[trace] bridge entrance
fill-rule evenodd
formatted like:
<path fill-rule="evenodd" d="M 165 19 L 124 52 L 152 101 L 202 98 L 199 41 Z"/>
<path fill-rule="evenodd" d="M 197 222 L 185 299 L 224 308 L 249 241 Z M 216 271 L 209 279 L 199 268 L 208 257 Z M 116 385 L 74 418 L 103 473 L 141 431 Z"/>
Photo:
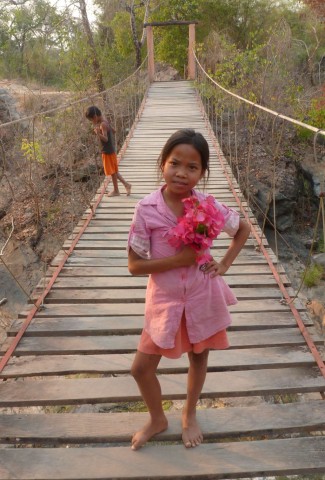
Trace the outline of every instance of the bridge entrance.
<path fill-rule="evenodd" d="M 164 22 L 155 22 L 145 23 L 143 27 L 146 27 L 147 33 L 148 64 L 148 73 L 150 82 L 154 82 L 155 76 L 154 48 L 153 31 L 153 26 L 159 27 L 163 26 L 180 25 L 189 25 L 189 29 L 188 60 L 188 72 L 187 77 L 190 81 L 195 79 L 195 59 L 194 55 L 193 50 L 195 43 L 195 25 L 199 22 L 195 21 L 166 21 Z"/>

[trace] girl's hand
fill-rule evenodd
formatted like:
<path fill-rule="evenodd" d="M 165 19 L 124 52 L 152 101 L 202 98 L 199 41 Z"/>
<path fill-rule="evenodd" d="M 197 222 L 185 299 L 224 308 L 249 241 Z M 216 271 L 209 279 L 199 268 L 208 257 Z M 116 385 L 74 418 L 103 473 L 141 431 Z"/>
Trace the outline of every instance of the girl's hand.
<path fill-rule="evenodd" d="M 221 276 L 225 274 L 229 268 L 229 267 L 222 263 L 222 261 L 218 262 L 214 260 L 213 260 L 209 262 L 208 261 L 206 269 L 204 270 L 204 274 L 209 274 L 211 278 L 213 278 L 219 275 Z"/>
<path fill-rule="evenodd" d="M 101 130 L 99 126 L 94 128 L 94 132 L 97 136 L 98 135 L 101 133 Z"/>
<path fill-rule="evenodd" d="M 180 266 L 190 266 L 196 264 L 196 257 L 197 255 L 194 249 L 189 246 L 184 246 L 184 247 L 177 255 L 179 263 L 180 261 Z"/>

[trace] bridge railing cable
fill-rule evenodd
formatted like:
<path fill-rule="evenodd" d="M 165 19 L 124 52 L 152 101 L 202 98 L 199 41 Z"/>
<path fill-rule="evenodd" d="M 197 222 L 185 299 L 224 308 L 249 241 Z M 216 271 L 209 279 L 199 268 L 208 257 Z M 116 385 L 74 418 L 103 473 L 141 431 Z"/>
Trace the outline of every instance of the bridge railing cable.
<path fill-rule="evenodd" d="M 246 201 L 248 208 L 253 207 L 261 225 L 261 242 L 266 228 L 271 227 L 274 233 L 274 251 L 278 255 L 278 235 L 287 232 L 292 227 L 304 228 L 304 223 L 307 223 L 310 239 L 314 238 L 313 224 L 317 229 L 315 249 L 324 250 L 324 236 L 325 226 L 321 223 L 316 227 L 316 220 L 318 207 L 323 211 L 325 170 L 324 164 L 325 144 L 325 130 L 307 124 L 253 102 L 223 87 L 206 72 L 196 56 L 196 87 L 201 99 L 207 117 L 220 146 L 220 155 L 225 154 L 233 176 L 239 183 L 241 188 L 241 202 Z M 306 141 L 304 135 L 311 133 L 312 140 Z M 303 164 L 302 159 L 309 162 L 310 171 Z M 308 260 L 308 254 L 301 256 Z M 293 248 L 292 255 L 297 255 Z"/>

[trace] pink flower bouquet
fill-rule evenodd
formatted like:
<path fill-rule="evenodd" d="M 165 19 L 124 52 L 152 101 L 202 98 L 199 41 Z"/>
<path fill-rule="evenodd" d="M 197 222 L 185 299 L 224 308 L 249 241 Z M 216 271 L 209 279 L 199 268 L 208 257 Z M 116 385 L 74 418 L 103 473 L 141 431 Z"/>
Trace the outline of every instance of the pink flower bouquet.
<path fill-rule="evenodd" d="M 211 255 L 204 253 L 212 244 L 213 240 L 219 235 L 225 223 L 224 215 L 217 209 L 213 196 L 207 196 L 201 203 L 196 196 L 192 196 L 181 200 L 184 204 L 184 216 L 178 218 L 178 222 L 176 226 L 170 229 L 169 233 L 170 237 L 168 241 L 173 246 L 178 248 L 184 245 L 188 245 L 194 249 L 198 254 L 196 260 L 201 269 L 204 270 L 204 265 L 212 259 Z"/>

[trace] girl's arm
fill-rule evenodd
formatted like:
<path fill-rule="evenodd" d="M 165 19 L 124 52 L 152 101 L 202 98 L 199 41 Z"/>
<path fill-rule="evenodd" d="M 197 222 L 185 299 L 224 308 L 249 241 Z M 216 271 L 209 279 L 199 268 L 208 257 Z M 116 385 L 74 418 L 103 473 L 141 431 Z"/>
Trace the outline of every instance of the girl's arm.
<path fill-rule="evenodd" d="M 245 243 L 250 233 L 250 226 L 246 221 L 240 220 L 239 223 L 239 227 L 237 232 L 233 238 L 231 243 L 223 258 L 219 263 L 214 260 L 210 261 L 205 271 L 206 274 L 211 274 L 212 278 L 218 275 L 224 275 L 230 267 L 235 259 L 238 255 Z"/>
<path fill-rule="evenodd" d="M 142 275 L 156 273 L 161 273 L 175 268 L 184 267 L 192 265 L 196 263 L 196 252 L 192 248 L 188 247 L 184 247 L 182 251 L 172 256 L 156 259 L 144 259 L 137 254 L 130 247 L 128 258 L 128 269 L 132 275 Z"/>

